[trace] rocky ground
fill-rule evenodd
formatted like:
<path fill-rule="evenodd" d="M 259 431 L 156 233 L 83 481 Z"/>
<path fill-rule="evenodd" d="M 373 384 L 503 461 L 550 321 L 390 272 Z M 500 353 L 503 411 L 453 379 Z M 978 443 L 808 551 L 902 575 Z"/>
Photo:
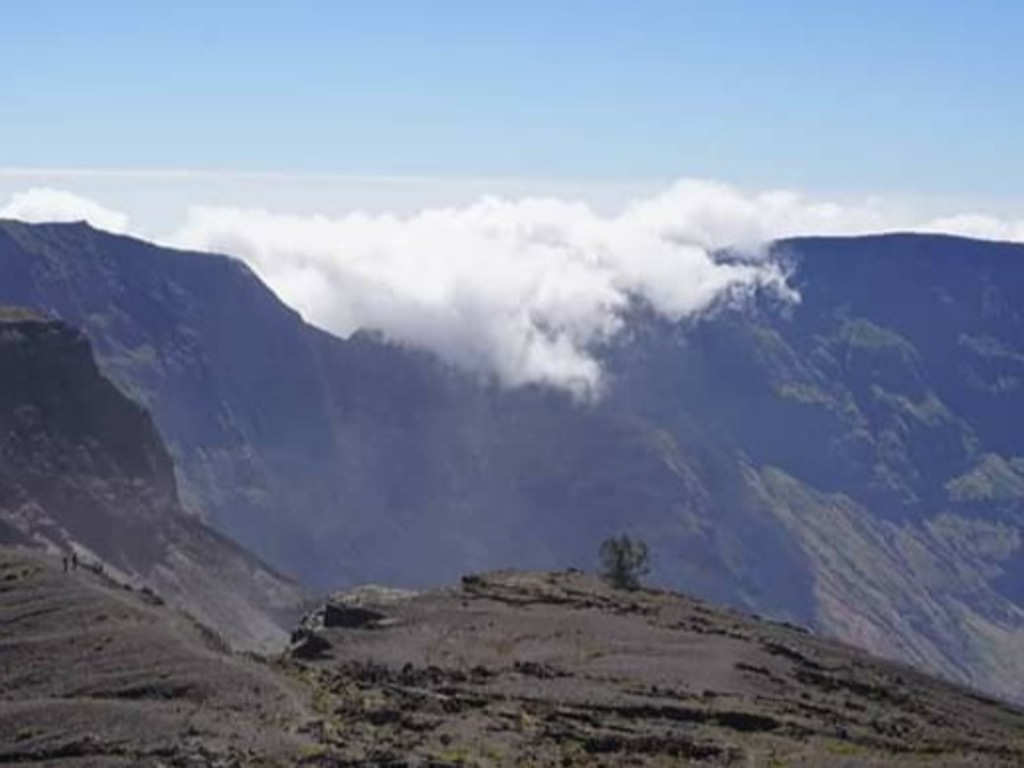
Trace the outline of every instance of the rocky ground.
<path fill-rule="evenodd" d="M 1024 712 L 787 626 L 734 614 L 672 593 L 613 591 L 592 577 L 577 573 L 547 574 L 500 573 L 466 578 L 459 589 L 415 595 L 371 589 L 337 596 L 328 610 L 310 618 L 286 671 L 311 686 L 317 718 L 312 727 L 323 765 L 643 765 L 830 766 L 922 765 L 937 766 L 1018 766 L 1024 764 Z"/>
<path fill-rule="evenodd" d="M 306 720 L 308 691 L 256 659 L 228 653 L 218 639 L 150 593 L 129 590 L 82 564 L 76 571 L 64 572 L 60 558 L 0 547 L 0 763 L 63 766 L 224 766 L 274 764 L 299 761 L 309 740 L 297 733 L 297 726 Z"/>
<path fill-rule="evenodd" d="M 611 766 L 728 765 L 758 768 L 790 766 L 1019 766 L 1024 764 L 1024 712 L 788 626 L 732 613 L 680 595 L 651 591 L 621 592 L 581 573 L 498 573 L 465 578 L 459 588 L 420 593 L 370 587 L 337 595 L 304 622 L 288 655 L 271 659 L 230 653 L 219 639 L 151 593 L 128 588 L 84 565 L 66 573 L 59 558 L 0 547 L 0 763 L 66 766 Z"/>

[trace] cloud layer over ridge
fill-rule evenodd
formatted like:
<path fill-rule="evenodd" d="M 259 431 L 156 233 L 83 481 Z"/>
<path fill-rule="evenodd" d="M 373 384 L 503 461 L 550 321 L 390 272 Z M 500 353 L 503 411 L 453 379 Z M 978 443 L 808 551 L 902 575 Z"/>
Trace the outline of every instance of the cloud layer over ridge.
<path fill-rule="evenodd" d="M 495 375 L 506 384 L 547 383 L 583 394 L 599 391 L 602 374 L 590 348 L 619 330 L 622 313 L 633 295 L 644 299 L 665 316 L 681 319 L 704 311 L 718 299 L 767 286 L 786 291 L 780 266 L 760 259 L 737 265 L 715 262 L 710 252 L 723 246 L 752 246 L 779 237 L 810 234 L 852 234 L 904 229 L 1024 241 L 1024 222 L 979 215 L 962 215 L 919 221 L 898 216 L 877 200 L 849 205 L 813 201 L 791 192 L 747 194 L 714 182 L 683 180 L 657 194 L 637 199 L 612 214 L 599 213 L 585 203 L 553 197 L 510 199 L 489 196 L 462 206 L 426 208 L 410 215 L 351 213 L 336 215 L 291 215 L 252 207 L 192 206 L 175 232 L 160 239 L 174 245 L 233 254 L 245 260 L 283 299 L 315 324 L 344 336 L 360 328 L 374 328 L 397 340 L 431 349 L 448 361 L 468 369 Z M 36 189 L 15 195 L 0 216 L 38 221 L 84 219 L 105 230 L 131 231 L 127 216 L 66 192 Z"/>
<path fill-rule="evenodd" d="M 464 207 L 429 209 L 407 217 L 354 213 L 336 218 L 280 215 L 261 210 L 205 207 L 192 208 L 175 241 L 189 246 L 241 255 L 288 303 L 300 308 L 309 320 L 344 336 L 361 327 L 379 329 L 392 338 L 434 350 L 442 357 L 465 368 L 491 373 L 510 386 L 541 381 L 585 394 L 600 385 L 600 370 L 588 349 L 615 333 L 631 296 L 641 296 L 664 315 L 677 318 L 700 312 L 724 294 L 784 283 L 778 266 L 770 263 L 719 264 L 710 256 L 708 248 L 759 234 L 751 228 L 739 232 L 720 203 L 709 199 L 688 211 L 661 198 L 636 202 L 617 215 L 603 217 L 582 203 L 553 199 L 504 200 L 490 197 Z M 683 203 L 688 192 L 675 190 Z"/>

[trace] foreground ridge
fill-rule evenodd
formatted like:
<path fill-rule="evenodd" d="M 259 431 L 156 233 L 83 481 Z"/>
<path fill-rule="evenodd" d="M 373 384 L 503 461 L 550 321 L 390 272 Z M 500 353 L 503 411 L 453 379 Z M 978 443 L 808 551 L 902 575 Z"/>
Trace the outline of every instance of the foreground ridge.
<path fill-rule="evenodd" d="M 621 593 L 582 573 L 502 572 L 466 577 L 458 588 L 419 593 L 378 587 L 340 593 L 302 623 L 290 654 L 275 660 L 229 653 L 214 635 L 146 591 L 132 590 L 85 566 L 64 572 L 58 557 L 0 546 L 0 763 L 66 766 L 583 766 L 652 765 L 816 766 L 1019 766 L 1024 760 L 1024 711 L 788 626 L 728 611 L 679 594 L 644 590 Z"/>
<path fill-rule="evenodd" d="M 319 718 L 314 729 L 326 764 L 605 765 L 695 764 L 776 766 L 959 765 L 1011 766 L 1024 762 L 1024 713 L 1009 706 L 790 626 L 739 614 L 679 594 L 645 590 L 619 593 L 588 574 L 570 573 L 502 572 L 466 577 L 458 589 L 413 593 L 366 588 L 334 596 L 322 610 L 306 619 L 285 669 L 311 686 Z"/>

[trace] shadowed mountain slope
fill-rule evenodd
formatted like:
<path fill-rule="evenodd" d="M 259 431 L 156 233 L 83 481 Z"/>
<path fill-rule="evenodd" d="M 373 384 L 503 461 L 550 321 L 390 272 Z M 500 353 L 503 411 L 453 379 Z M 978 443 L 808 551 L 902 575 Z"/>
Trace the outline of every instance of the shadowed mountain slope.
<path fill-rule="evenodd" d="M 798 544 L 813 593 L 812 611 L 801 620 L 886 655 L 901 657 L 1019 699 L 1024 695 L 1024 626 L 1021 533 L 1024 511 L 1020 473 L 1024 434 L 1017 429 L 1024 407 L 1024 247 L 933 236 L 895 235 L 863 238 L 805 239 L 775 244 L 774 256 L 790 261 L 801 302 L 784 306 L 768 297 L 685 328 L 641 314 L 607 357 L 617 379 L 608 405 L 669 429 L 680 444 L 713 441 L 743 469 L 733 503 L 756 506 Z"/>
<path fill-rule="evenodd" d="M 290 522 L 330 505 L 335 497 L 330 479 L 333 443 L 330 421 L 324 419 L 328 398 L 308 327 L 237 260 L 170 250 L 131 239 L 99 232 L 83 224 L 31 226 L 5 222 L 0 225 L 0 301 L 32 307 L 87 331 L 103 370 L 118 386 L 151 412 L 176 462 L 185 505 L 201 512 L 214 526 L 278 564 L 301 562 L 308 538 Z"/>
<path fill-rule="evenodd" d="M 285 625 L 301 605 L 301 590 L 180 508 L 171 461 L 148 415 L 99 373 L 84 334 L 61 323 L 5 313 L 0 319 L 0 542 L 43 548 L 95 564 L 126 579 L 145 583 L 244 647 L 263 647 L 280 643 Z"/>

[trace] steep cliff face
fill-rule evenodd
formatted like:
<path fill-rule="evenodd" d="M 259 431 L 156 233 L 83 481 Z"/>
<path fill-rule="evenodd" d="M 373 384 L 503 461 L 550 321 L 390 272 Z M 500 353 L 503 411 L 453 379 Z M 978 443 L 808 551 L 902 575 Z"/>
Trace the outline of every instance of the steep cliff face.
<path fill-rule="evenodd" d="M 133 239 L 96 231 L 84 224 L 34 226 L 0 222 L 0 301 L 32 307 L 87 331 L 105 375 L 151 412 L 173 457 L 184 505 L 248 548 L 277 564 L 302 563 L 312 537 L 295 523 L 333 505 L 338 493 L 332 481 L 334 431 L 326 416 L 329 395 L 308 328 L 296 313 L 284 305 L 240 262 L 233 259 L 165 249 Z"/>
<path fill-rule="evenodd" d="M 280 638 L 283 625 L 299 602 L 299 591 L 180 508 L 172 462 L 148 414 L 99 373 L 85 335 L 62 323 L 5 311 L 0 316 L 0 535 L 4 542 L 78 554 L 83 563 L 96 563 L 128 579 L 144 582 L 240 644 L 255 648 Z"/>
<path fill-rule="evenodd" d="M 104 549 L 110 564 L 124 570 L 138 571 L 156 560 L 155 541 L 148 533 L 154 521 L 180 514 L 172 465 L 147 414 L 99 374 L 84 335 L 64 325 L 43 320 L 0 320 L 0 448 L 4 519 L 29 539 L 46 535 L 46 526 L 59 522 L 59 531 L 91 550 Z"/>
<path fill-rule="evenodd" d="M 666 427 L 678 443 L 716 442 L 741 470 L 734 502 L 758 510 L 772 528 L 781 525 L 803 556 L 811 598 L 805 621 L 881 653 L 899 656 L 1017 698 L 1024 697 L 1024 613 L 1022 601 L 1024 498 L 1021 477 L 1024 436 L 1019 427 L 1024 405 L 1024 246 L 942 237 L 895 235 L 878 237 L 803 239 L 775 244 L 775 255 L 790 262 L 801 302 L 782 306 L 767 297 L 739 310 L 727 309 L 688 328 L 640 315 L 630 336 L 608 353 L 617 380 L 609 406 Z M 782 581 L 779 594 L 790 603 L 793 584 Z M 754 551 L 751 561 L 764 573 L 764 558 Z"/>

